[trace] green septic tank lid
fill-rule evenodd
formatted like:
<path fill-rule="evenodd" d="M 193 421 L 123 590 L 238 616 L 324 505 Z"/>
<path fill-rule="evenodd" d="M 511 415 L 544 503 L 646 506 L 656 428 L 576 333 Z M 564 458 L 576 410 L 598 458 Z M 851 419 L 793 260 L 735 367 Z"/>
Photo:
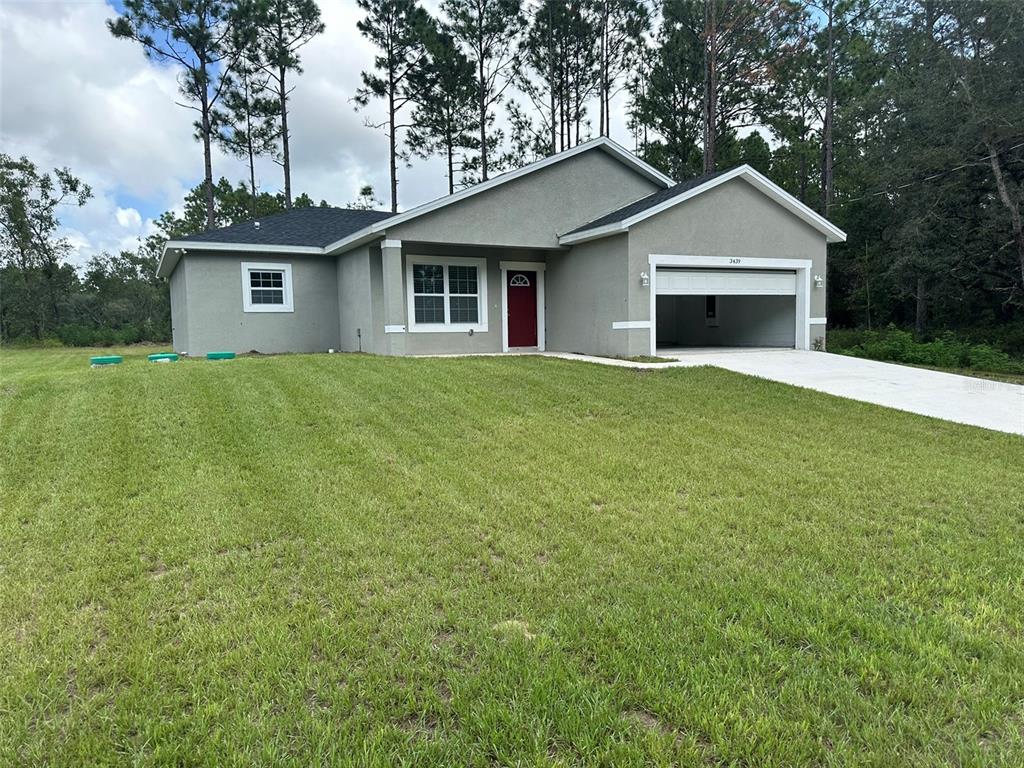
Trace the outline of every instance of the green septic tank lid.
<path fill-rule="evenodd" d="M 233 352 L 211 352 L 207 354 L 207 360 L 223 360 L 234 359 L 237 355 Z"/>
<path fill-rule="evenodd" d="M 174 353 L 155 353 L 147 356 L 147 359 L 151 362 L 172 361 L 177 361 L 178 355 Z"/>
<path fill-rule="evenodd" d="M 90 364 L 94 366 L 119 364 L 123 361 L 123 357 L 118 355 L 107 355 L 105 356 L 94 356 L 90 357 Z"/>

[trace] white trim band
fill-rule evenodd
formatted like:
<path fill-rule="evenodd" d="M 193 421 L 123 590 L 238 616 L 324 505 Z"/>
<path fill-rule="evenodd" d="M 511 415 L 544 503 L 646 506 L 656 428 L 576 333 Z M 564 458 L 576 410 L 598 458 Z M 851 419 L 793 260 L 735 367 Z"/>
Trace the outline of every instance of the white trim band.
<path fill-rule="evenodd" d="M 819 318 L 809 318 L 807 322 L 811 325 L 823 325 L 827 324 L 827 317 L 821 317 Z"/>
<path fill-rule="evenodd" d="M 547 265 L 543 262 L 499 261 L 499 271 L 506 271 L 510 270 L 515 271 L 529 271 L 544 272 Z"/>
<path fill-rule="evenodd" d="M 619 321 L 613 322 L 611 326 L 613 330 L 630 329 L 651 329 L 651 321 L 648 320 L 644 321 L 640 321 Z"/>

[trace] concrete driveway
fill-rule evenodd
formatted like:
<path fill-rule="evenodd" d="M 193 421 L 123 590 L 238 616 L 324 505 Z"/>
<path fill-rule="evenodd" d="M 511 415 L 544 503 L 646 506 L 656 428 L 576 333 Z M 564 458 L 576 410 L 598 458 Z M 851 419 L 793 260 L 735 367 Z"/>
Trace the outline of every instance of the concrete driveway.
<path fill-rule="evenodd" d="M 827 353 L 792 350 L 707 349 L 703 350 L 658 350 L 659 356 L 672 357 L 687 365 L 711 365 L 746 374 L 897 409 L 1004 432 L 1024 435 L 1024 386 Z"/>

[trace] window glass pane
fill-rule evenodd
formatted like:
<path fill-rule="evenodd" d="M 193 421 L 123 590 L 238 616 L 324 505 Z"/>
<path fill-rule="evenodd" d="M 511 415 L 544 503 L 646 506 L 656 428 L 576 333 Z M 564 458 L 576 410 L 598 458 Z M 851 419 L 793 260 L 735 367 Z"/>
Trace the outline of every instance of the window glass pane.
<path fill-rule="evenodd" d="M 425 264 L 413 264 L 413 290 L 414 294 L 443 294 L 444 290 L 443 283 L 443 269 L 442 265 Z"/>
<path fill-rule="evenodd" d="M 457 266 L 453 265 L 449 267 L 449 290 L 451 294 L 477 294 L 477 268 L 474 266 Z"/>
<path fill-rule="evenodd" d="M 250 286 L 254 288 L 283 288 L 283 271 L 276 271 L 272 272 L 262 271 L 254 271 L 250 273 Z"/>
<path fill-rule="evenodd" d="M 478 301 L 476 296 L 452 296 L 450 299 L 450 321 L 453 323 L 474 323 L 478 322 Z"/>
<path fill-rule="evenodd" d="M 415 323 L 444 323 L 444 298 L 441 296 L 414 296 Z"/>
<path fill-rule="evenodd" d="M 251 294 L 251 304 L 269 304 L 284 305 L 284 294 L 282 289 L 252 289 Z"/>

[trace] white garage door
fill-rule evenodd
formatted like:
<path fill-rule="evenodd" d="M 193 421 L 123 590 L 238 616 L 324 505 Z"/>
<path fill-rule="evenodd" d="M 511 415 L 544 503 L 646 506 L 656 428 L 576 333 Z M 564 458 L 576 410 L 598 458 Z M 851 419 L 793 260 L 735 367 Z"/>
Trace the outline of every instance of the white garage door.
<path fill-rule="evenodd" d="M 656 272 L 656 293 L 662 295 L 796 295 L 796 273 L 792 271 L 774 270 L 721 270 L 667 269 L 659 267 Z"/>

